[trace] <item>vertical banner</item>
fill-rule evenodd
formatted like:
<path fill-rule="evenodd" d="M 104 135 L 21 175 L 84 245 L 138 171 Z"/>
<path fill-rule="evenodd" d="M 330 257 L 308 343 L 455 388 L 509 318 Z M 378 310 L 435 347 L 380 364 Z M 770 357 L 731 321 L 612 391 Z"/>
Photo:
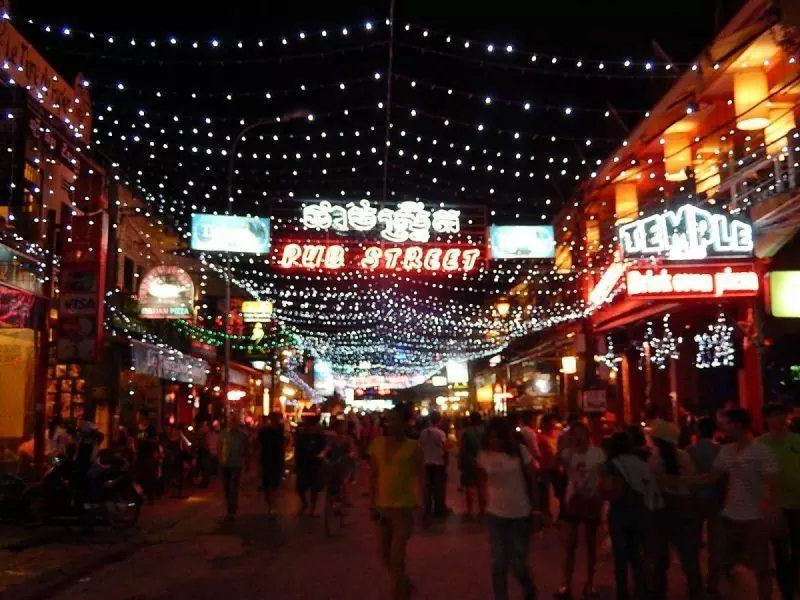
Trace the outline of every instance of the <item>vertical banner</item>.
<path fill-rule="evenodd" d="M 97 362 L 102 354 L 104 303 L 108 234 L 108 216 L 104 211 L 90 216 L 76 216 L 62 230 L 62 257 L 59 286 L 60 290 L 57 351 L 58 362 L 77 363 Z"/>

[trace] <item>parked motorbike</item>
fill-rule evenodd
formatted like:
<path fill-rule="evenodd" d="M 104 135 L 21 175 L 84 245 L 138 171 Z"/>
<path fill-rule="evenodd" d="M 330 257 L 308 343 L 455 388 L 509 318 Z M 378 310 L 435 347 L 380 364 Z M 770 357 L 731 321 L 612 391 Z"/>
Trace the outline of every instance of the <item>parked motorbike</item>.
<path fill-rule="evenodd" d="M 50 467 L 42 481 L 28 488 L 23 495 L 21 512 L 24 522 L 31 527 L 39 526 L 50 520 L 77 520 L 90 527 L 97 518 L 107 522 L 115 529 L 129 528 L 138 522 L 144 497 L 141 488 L 133 479 L 126 461 L 117 455 L 100 455 L 83 477 L 77 473 L 74 462 L 63 454 L 52 458 Z"/>

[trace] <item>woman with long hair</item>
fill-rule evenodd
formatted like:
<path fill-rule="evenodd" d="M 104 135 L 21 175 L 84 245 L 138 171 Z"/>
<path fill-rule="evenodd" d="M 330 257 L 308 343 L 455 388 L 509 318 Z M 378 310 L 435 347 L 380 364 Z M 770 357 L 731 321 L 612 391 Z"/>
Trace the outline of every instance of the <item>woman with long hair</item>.
<path fill-rule="evenodd" d="M 641 600 L 647 598 L 647 582 L 644 564 L 645 534 L 651 511 L 660 506 L 660 495 L 652 473 L 646 462 L 637 454 L 630 434 L 624 430 L 613 434 L 609 442 L 608 459 L 605 470 L 604 488 L 609 499 L 608 528 L 611 539 L 615 570 L 616 600 L 629 600 L 631 596 L 628 583 L 628 570 L 633 574 L 636 599 Z"/>
<path fill-rule="evenodd" d="M 648 463 L 656 478 L 663 500 L 663 506 L 653 512 L 650 545 L 650 563 L 653 569 L 651 597 L 655 600 L 667 600 L 667 575 L 669 567 L 669 547 L 674 546 L 686 579 L 689 599 L 693 600 L 702 596 L 703 588 L 699 565 L 700 531 L 698 520 L 698 507 L 694 500 L 692 491 L 686 484 L 680 483 L 678 477 L 689 477 L 695 473 L 691 458 L 684 452 L 678 449 L 679 431 L 672 423 L 658 419 L 651 424 L 650 436 L 655 450 Z"/>
<path fill-rule="evenodd" d="M 562 519 L 569 525 L 564 566 L 564 584 L 556 594 L 557 598 L 572 599 L 572 585 L 578 541 L 579 528 L 583 526 L 586 538 L 587 568 L 587 576 L 583 591 L 583 598 L 597 598 L 597 593 L 594 588 L 594 581 L 597 559 L 597 531 L 601 520 L 603 503 L 601 484 L 603 467 L 606 461 L 605 453 L 599 448 L 592 445 L 590 433 L 584 422 L 576 422 L 571 429 L 571 436 L 560 457 L 565 466 L 568 480 Z"/>
<path fill-rule="evenodd" d="M 484 433 L 482 449 L 479 453 L 476 462 L 481 483 L 486 492 L 489 521 L 492 567 L 492 583 L 495 600 L 508 600 L 507 576 L 510 570 L 521 586 L 526 600 L 535 600 L 536 592 L 533 576 L 527 562 L 527 557 L 534 526 L 533 516 L 537 505 L 532 477 L 533 457 L 524 445 L 520 444 L 515 435 L 514 428 L 509 420 L 504 418 L 493 418 L 488 424 Z"/>

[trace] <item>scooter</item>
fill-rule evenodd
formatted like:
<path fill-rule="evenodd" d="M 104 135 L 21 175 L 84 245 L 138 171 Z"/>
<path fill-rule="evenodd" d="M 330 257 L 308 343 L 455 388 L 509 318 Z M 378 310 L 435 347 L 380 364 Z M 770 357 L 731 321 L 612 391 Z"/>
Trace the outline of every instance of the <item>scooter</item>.
<path fill-rule="evenodd" d="M 138 523 L 144 498 L 142 488 L 133 480 L 126 461 L 121 457 L 111 454 L 100 454 L 85 476 L 78 479 L 74 462 L 63 455 L 53 457 L 49 469 L 42 480 L 28 488 L 23 495 L 21 513 L 24 523 L 32 528 L 54 520 L 79 521 L 89 528 L 98 518 L 107 522 L 113 529 L 126 529 Z"/>

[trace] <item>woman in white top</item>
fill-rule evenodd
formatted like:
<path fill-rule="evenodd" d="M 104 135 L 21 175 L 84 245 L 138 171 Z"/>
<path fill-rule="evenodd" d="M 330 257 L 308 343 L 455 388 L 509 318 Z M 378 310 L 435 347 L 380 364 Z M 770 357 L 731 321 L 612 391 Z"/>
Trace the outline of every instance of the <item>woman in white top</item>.
<path fill-rule="evenodd" d="M 579 528 L 582 524 L 585 530 L 587 553 L 587 577 L 582 598 L 596 598 L 598 593 L 594 590 L 594 580 L 597 558 L 597 531 L 601 520 L 603 503 L 601 483 L 602 470 L 607 460 L 602 449 L 592 446 L 589 430 L 583 422 L 576 422 L 571 429 L 571 440 L 562 452 L 560 458 L 565 466 L 568 482 L 564 505 L 560 517 L 569 524 L 569 530 L 564 567 L 564 584 L 556 594 L 556 598 L 567 599 L 573 598 L 571 590 L 577 549 Z"/>
<path fill-rule="evenodd" d="M 533 459 L 530 453 L 516 438 L 510 422 L 504 418 L 494 418 L 488 424 L 483 440 L 483 448 L 477 456 L 477 465 L 481 482 L 485 486 L 489 519 L 492 562 L 492 582 L 495 600 L 508 600 L 507 574 L 511 571 L 523 589 L 525 600 L 534 600 L 537 595 L 531 571 L 527 563 L 527 556 L 533 529 L 533 514 L 536 502 L 530 478 L 533 468 Z"/>

